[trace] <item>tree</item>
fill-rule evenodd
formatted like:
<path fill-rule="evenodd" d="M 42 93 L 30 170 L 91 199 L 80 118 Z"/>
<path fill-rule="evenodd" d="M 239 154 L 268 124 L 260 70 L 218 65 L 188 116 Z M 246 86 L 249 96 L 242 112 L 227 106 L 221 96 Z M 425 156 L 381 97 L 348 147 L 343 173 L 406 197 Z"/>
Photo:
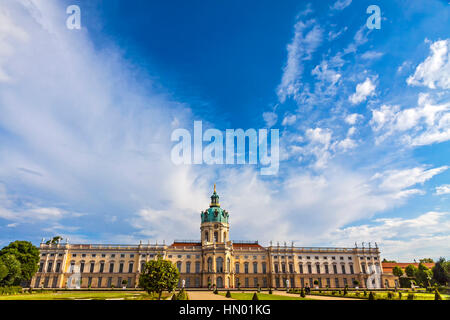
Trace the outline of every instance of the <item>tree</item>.
<path fill-rule="evenodd" d="M 385 258 L 381 261 L 384 263 L 396 263 L 396 261 L 392 260 L 388 260 Z"/>
<path fill-rule="evenodd" d="M 3 271 L 5 267 L 7 271 L 3 278 L 0 282 L 0 286 L 10 286 L 15 284 L 19 279 L 20 281 L 21 273 L 21 265 L 19 261 L 14 255 L 8 253 L 0 256 L 0 265 L 4 265 Z"/>
<path fill-rule="evenodd" d="M 30 242 L 26 241 L 14 241 L 7 246 L 0 250 L 0 256 L 7 254 L 13 254 L 20 264 L 21 274 L 15 281 L 14 285 L 18 285 L 24 281 L 30 281 L 38 269 L 39 258 L 39 249 Z"/>
<path fill-rule="evenodd" d="M 259 300 L 257 293 L 255 292 L 252 298 L 252 300 Z"/>
<path fill-rule="evenodd" d="M 140 276 L 139 281 L 139 286 L 143 288 L 149 293 L 158 293 L 158 299 L 161 300 L 161 296 L 163 291 L 167 291 L 171 292 L 175 289 L 179 281 L 179 272 L 175 265 L 173 265 L 170 261 L 162 259 L 162 257 L 158 255 L 158 259 L 146 262 Z"/>
<path fill-rule="evenodd" d="M 361 283 L 357 280 L 354 280 L 353 282 L 354 286 L 357 286 Z"/>
<path fill-rule="evenodd" d="M 445 258 L 441 257 L 436 263 L 434 267 L 432 268 L 433 278 L 438 284 L 446 286 L 449 281 L 450 283 L 450 273 L 449 271 L 450 261 L 446 261 Z"/>
<path fill-rule="evenodd" d="M 64 239 L 60 236 L 56 236 L 54 237 L 50 240 L 46 241 L 46 243 L 47 245 L 52 244 L 59 244 L 61 240 L 62 240 Z"/>
<path fill-rule="evenodd" d="M 416 282 L 420 285 L 424 287 L 430 286 L 431 285 L 430 281 L 432 278 L 432 271 L 428 268 L 422 263 L 420 263 L 416 272 L 415 275 Z"/>
<path fill-rule="evenodd" d="M 419 262 L 422 263 L 433 263 L 434 261 L 430 258 L 422 258 L 424 259 L 420 259 Z"/>
<path fill-rule="evenodd" d="M 415 274 L 418 269 L 413 265 L 412 264 L 408 265 L 405 269 L 405 272 L 408 277 L 414 278 L 415 276 Z"/>
<path fill-rule="evenodd" d="M 398 277 L 399 277 L 403 276 L 404 272 L 403 271 L 399 266 L 395 266 L 393 269 L 393 274 Z"/>

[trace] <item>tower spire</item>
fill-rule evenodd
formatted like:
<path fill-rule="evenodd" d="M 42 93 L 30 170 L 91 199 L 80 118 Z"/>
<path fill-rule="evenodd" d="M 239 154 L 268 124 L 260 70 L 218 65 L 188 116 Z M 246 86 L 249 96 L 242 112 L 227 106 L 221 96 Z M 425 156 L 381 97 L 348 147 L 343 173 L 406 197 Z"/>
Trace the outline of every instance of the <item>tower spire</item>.
<path fill-rule="evenodd" d="M 214 182 L 214 193 L 216 193 L 216 184 Z"/>

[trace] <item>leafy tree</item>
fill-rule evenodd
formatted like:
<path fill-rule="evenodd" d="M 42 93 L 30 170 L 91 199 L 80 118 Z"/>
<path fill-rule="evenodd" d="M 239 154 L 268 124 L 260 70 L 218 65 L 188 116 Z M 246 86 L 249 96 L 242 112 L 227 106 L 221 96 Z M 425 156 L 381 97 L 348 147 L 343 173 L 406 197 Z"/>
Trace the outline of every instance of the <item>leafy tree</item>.
<path fill-rule="evenodd" d="M 61 240 L 62 240 L 64 239 L 60 236 L 56 236 L 54 237 L 50 240 L 46 241 L 46 243 L 47 245 L 52 244 L 59 244 Z"/>
<path fill-rule="evenodd" d="M 361 283 L 357 280 L 354 280 L 353 282 L 354 286 L 357 286 Z"/>
<path fill-rule="evenodd" d="M 26 241 L 14 241 L 7 246 L 0 250 L 0 256 L 7 254 L 13 254 L 20 264 L 21 273 L 20 277 L 16 278 L 14 285 L 19 285 L 23 281 L 30 281 L 38 269 L 39 257 L 39 249 L 30 242 Z"/>
<path fill-rule="evenodd" d="M 398 267 L 400 266 L 395 266 L 393 269 L 393 274 L 398 277 L 399 277 L 403 276 L 404 272 L 403 272 L 402 268 Z"/>
<path fill-rule="evenodd" d="M 422 258 L 424 259 L 420 259 L 419 262 L 422 263 L 433 263 L 434 261 L 430 258 Z"/>
<path fill-rule="evenodd" d="M 415 274 L 416 282 L 420 285 L 424 287 L 431 285 L 430 281 L 432 278 L 432 271 L 428 268 L 422 263 L 420 263 L 417 270 Z"/>
<path fill-rule="evenodd" d="M 178 283 L 179 279 L 179 272 L 177 268 L 170 261 L 162 259 L 162 257 L 158 255 L 158 259 L 146 262 L 140 276 L 139 281 L 139 286 L 145 289 L 149 293 L 155 293 L 159 294 L 158 299 L 161 300 L 161 295 L 164 290 L 171 292 L 175 289 Z"/>
<path fill-rule="evenodd" d="M 450 261 L 446 261 L 445 258 L 441 257 L 436 263 L 434 267 L 432 268 L 433 278 L 434 281 L 441 285 L 447 285 L 448 282 L 450 282 Z"/>
<path fill-rule="evenodd" d="M 396 261 L 392 260 L 388 260 L 385 258 L 381 261 L 384 263 L 396 263 Z"/>
<path fill-rule="evenodd" d="M 21 265 L 19 261 L 14 255 L 8 253 L 0 256 L 0 265 L 2 265 L 6 268 L 7 272 L 6 274 L 0 282 L 0 286 L 10 286 L 17 282 L 19 279 L 20 281 L 21 273 Z"/>
<path fill-rule="evenodd" d="M 435 299 L 433 300 L 443 300 L 442 297 L 436 287 L 435 290 Z"/>
<path fill-rule="evenodd" d="M 9 271 L 6 265 L 0 260 L 0 284 L 2 280 L 8 275 L 8 271 Z"/>
<path fill-rule="evenodd" d="M 415 274 L 418 269 L 413 265 L 412 264 L 408 265 L 405 269 L 405 272 L 408 277 L 414 278 L 415 276 Z"/>

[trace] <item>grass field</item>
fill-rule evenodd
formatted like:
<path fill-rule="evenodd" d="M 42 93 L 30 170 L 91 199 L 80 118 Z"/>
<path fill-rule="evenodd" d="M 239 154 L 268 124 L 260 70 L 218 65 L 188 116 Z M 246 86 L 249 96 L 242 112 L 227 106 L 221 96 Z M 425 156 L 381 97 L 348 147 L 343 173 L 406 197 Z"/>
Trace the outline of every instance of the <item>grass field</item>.
<path fill-rule="evenodd" d="M 121 300 L 156 300 L 157 296 L 149 294 L 143 291 L 123 292 L 117 292 L 111 291 L 99 292 L 91 291 L 93 292 L 85 291 L 63 291 L 59 292 L 42 292 L 29 294 L 29 293 L 24 294 L 12 295 L 1 295 L 0 300 L 106 300 L 110 299 Z M 162 299 L 166 299 L 171 295 L 168 293 L 163 293 Z"/>
<path fill-rule="evenodd" d="M 261 300 L 314 300 L 312 299 L 304 298 L 292 296 L 293 297 L 287 296 L 283 296 L 279 295 L 262 293 L 258 293 L 258 298 Z M 233 292 L 231 293 L 231 297 L 232 299 L 241 300 L 252 300 L 253 296 L 254 293 L 238 293 Z M 225 293 L 219 293 L 220 295 L 224 296 L 227 294 Z"/>
<path fill-rule="evenodd" d="M 348 292 L 348 294 L 344 296 L 342 295 L 333 295 L 330 293 L 325 294 L 325 293 L 320 294 L 314 293 L 311 295 L 330 296 L 342 297 L 353 298 L 363 298 L 367 299 L 369 294 L 369 290 L 366 297 L 363 292 Z M 434 300 L 435 297 L 434 293 L 414 293 L 414 300 Z M 376 299 L 387 299 L 388 292 L 387 294 L 386 290 L 385 292 L 374 292 L 376 296 Z M 408 298 L 408 293 L 402 293 L 401 301 L 402 300 L 407 300 Z M 441 295 L 444 301 L 445 300 L 450 300 L 450 295 L 442 294 Z M 399 300 L 399 295 L 398 293 L 394 293 L 394 298 L 391 300 Z"/>

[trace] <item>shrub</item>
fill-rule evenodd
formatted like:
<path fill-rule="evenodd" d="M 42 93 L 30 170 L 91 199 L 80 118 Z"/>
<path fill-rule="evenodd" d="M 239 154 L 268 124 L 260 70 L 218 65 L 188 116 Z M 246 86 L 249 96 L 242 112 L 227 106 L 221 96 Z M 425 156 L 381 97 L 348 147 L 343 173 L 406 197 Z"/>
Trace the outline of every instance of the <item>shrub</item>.
<path fill-rule="evenodd" d="M 348 294 L 348 292 L 347 285 L 344 289 L 343 296 L 344 294 L 344 296 Z"/>
<path fill-rule="evenodd" d="M 375 300 L 375 294 L 371 291 L 369 294 L 368 300 Z"/>
<path fill-rule="evenodd" d="M 269 294 L 272 294 L 272 290 L 273 289 L 269 288 Z"/>
<path fill-rule="evenodd" d="M 363 294 L 366 298 L 367 294 L 367 291 L 365 290 L 364 289 Z"/>
<path fill-rule="evenodd" d="M 402 298 L 402 292 L 399 292 L 399 300 L 403 299 Z"/>
<path fill-rule="evenodd" d="M 178 293 L 174 293 L 172 297 L 172 300 L 189 300 L 188 296 L 184 289 L 185 288 L 181 289 Z"/>
<path fill-rule="evenodd" d="M 414 293 L 409 293 L 407 297 L 407 300 L 414 300 L 415 296 L 414 297 Z"/>
<path fill-rule="evenodd" d="M 393 293 L 389 291 L 387 294 L 387 298 L 391 300 L 392 298 L 393 300 L 394 294 Z"/>
<path fill-rule="evenodd" d="M 356 291 L 358 292 L 355 292 L 355 296 L 359 297 L 360 293 L 361 292 Z"/>
<path fill-rule="evenodd" d="M 0 295 L 11 295 L 18 294 L 22 293 L 22 287 L 20 286 L 8 286 L 4 287 L 0 287 Z"/>
<path fill-rule="evenodd" d="M 229 290 L 227 290 L 226 296 L 227 298 L 231 298 L 231 294 Z"/>
<path fill-rule="evenodd" d="M 300 296 L 303 298 L 305 298 L 306 294 L 305 295 L 305 290 L 302 288 L 301 287 Z"/>
<path fill-rule="evenodd" d="M 216 294 L 218 294 L 219 293 L 217 289 L 218 288 L 216 288 L 213 293 Z"/>
<path fill-rule="evenodd" d="M 336 293 L 336 291 L 332 291 L 332 295 L 335 295 Z"/>
<path fill-rule="evenodd" d="M 435 296 L 434 300 L 442 300 L 442 297 L 436 287 L 435 292 Z"/>
<path fill-rule="evenodd" d="M 255 292 L 252 298 L 252 300 L 259 300 L 257 293 Z"/>

